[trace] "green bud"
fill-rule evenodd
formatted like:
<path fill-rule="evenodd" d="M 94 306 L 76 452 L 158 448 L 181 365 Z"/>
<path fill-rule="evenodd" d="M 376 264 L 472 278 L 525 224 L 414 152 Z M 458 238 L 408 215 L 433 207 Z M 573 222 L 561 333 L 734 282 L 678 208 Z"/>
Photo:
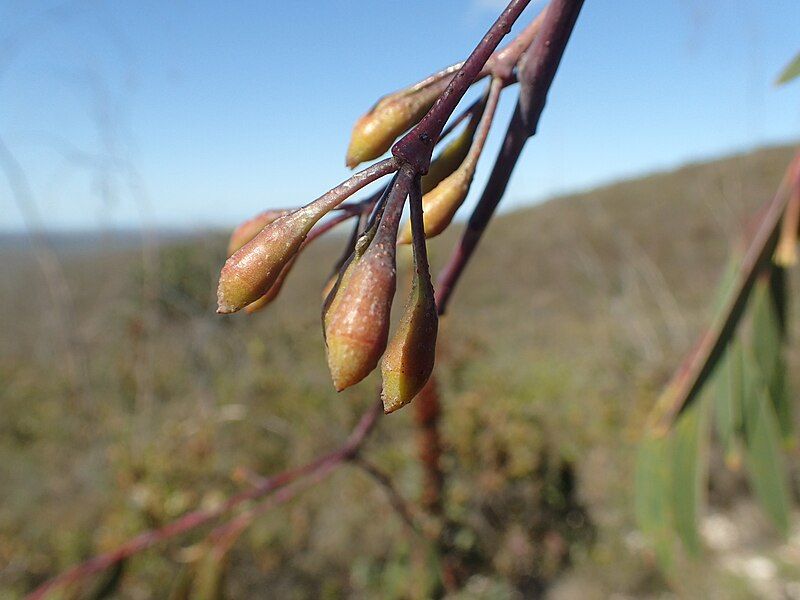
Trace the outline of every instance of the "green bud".
<path fill-rule="evenodd" d="M 482 109 L 472 115 L 467 125 L 457 137 L 448 143 L 445 147 L 431 163 L 427 174 L 423 176 L 421 182 L 423 195 L 428 193 L 460 166 L 466 158 L 473 141 L 478 124 L 482 115 Z"/>
<path fill-rule="evenodd" d="M 462 205 L 468 194 L 474 174 L 474 165 L 467 160 L 457 170 L 447 177 L 431 191 L 423 196 L 423 219 L 426 238 L 432 238 L 443 232 L 452 221 L 458 209 Z M 398 237 L 398 244 L 409 244 L 412 240 L 411 222 L 407 222 Z"/>
<path fill-rule="evenodd" d="M 367 113 L 358 119 L 353 129 L 346 157 L 346 166 L 353 168 L 365 161 L 372 160 L 379 157 L 387 151 L 399 136 L 421 120 L 450 81 L 450 77 L 445 77 L 420 88 L 413 87 L 384 97 Z"/>
<path fill-rule="evenodd" d="M 385 413 L 390 413 L 409 403 L 424 386 L 431 374 L 434 366 L 438 319 L 433 288 L 427 271 L 422 274 L 416 269 L 410 296 L 400 323 L 386 350 L 381 364 L 382 380 L 382 399 Z"/>
<path fill-rule="evenodd" d="M 372 246 L 357 260 L 352 260 L 345 269 L 324 316 L 325 334 L 329 369 L 336 389 L 340 391 L 359 382 L 375 369 L 387 343 L 390 323 L 391 306 L 396 286 L 395 243 L 380 243 Z"/>
<path fill-rule="evenodd" d="M 230 238 L 227 253 L 228 258 L 248 242 L 254 238 L 264 227 L 290 211 L 286 210 L 267 210 L 240 224 L 233 232 Z"/>

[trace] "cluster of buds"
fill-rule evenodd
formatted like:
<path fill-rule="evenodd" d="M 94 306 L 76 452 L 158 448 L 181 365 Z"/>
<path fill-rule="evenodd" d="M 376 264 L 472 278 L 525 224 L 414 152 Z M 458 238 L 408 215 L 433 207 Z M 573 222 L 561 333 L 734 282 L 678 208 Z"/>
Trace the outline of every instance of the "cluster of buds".
<path fill-rule="evenodd" d="M 329 369 L 337 392 L 359 383 L 381 364 L 383 408 L 387 414 L 409 403 L 423 387 L 433 371 L 438 324 L 437 306 L 426 251 L 426 239 L 444 232 L 467 197 L 490 130 L 502 90 L 516 81 L 515 66 L 540 29 L 541 14 L 508 47 L 493 53 L 507 26 L 499 21 L 497 40 L 478 66 L 473 55 L 465 63 L 449 67 L 413 85 L 381 98 L 354 126 L 345 161 L 350 168 L 379 157 L 392 148 L 394 156 L 366 168 L 316 200 L 295 210 L 268 210 L 242 224 L 232 234 L 218 289 L 218 313 L 232 313 L 243 309 L 250 314 L 265 307 L 275 299 L 300 253 L 309 243 L 341 222 L 352 218 L 356 224 L 343 253 L 323 291 L 322 322 Z M 397 244 L 413 244 L 413 270 L 411 291 L 401 318 L 391 339 L 391 309 L 396 290 Z M 432 159 L 432 148 L 421 160 L 411 160 L 397 148 L 409 139 L 438 142 L 463 124 L 461 131 Z M 483 95 L 443 128 L 458 102 L 470 86 L 487 77 L 489 82 Z M 355 193 L 393 173 L 392 181 L 364 199 L 346 202 Z M 407 198 L 410 206 L 410 222 L 400 226 Z M 451 107 L 444 107 L 448 95 L 459 95 Z M 446 112 L 437 130 L 434 113 Z M 396 139 L 411 129 L 393 148 Z M 471 81 L 457 81 L 468 75 Z"/>

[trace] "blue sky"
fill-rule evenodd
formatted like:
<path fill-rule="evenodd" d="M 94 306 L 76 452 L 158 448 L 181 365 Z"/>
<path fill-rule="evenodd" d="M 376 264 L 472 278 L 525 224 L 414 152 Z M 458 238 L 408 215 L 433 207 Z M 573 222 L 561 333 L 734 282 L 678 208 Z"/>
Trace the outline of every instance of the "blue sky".
<path fill-rule="evenodd" d="M 503 3 L 496 0 L 339 0 L 332 2 L 65 1 L 0 0 L 0 137 L 25 172 L 37 215 L 46 227 L 56 229 L 136 227 L 142 224 L 185 227 L 228 226 L 266 207 L 291 206 L 307 202 L 348 176 L 343 157 L 353 121 L 380 96 L 467 55 Z M 540 129 L 518 167 L 503 206 L 514 207 L 562 192 L 763 144 L 800 139 L 800 84 L 777 88 L 771 83 L 781 68 L 800 47 L 800 3 L 796 0 L 587 0 L 550 95 Z M 0 176 L 0 229 L 20 229 L 26 224 L 5 178 Z M 513 94 L 507 94 L 477 177 L 486 175 L 513 102 Z"/>

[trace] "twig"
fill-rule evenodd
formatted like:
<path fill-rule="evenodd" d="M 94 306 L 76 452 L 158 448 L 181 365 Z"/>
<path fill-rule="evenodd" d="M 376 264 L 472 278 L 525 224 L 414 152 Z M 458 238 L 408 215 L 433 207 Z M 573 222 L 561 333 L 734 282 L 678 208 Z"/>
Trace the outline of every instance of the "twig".
<path fill-rule="evenodd" d="M 439 429 L 441 411 L 435 375 L 432 375 L 413 403 L 415 424 L 418 431 L 418 455 L 424 471 L 424 481 L 421 502 L 426 511 L 435 516 L 441 516 L 443 505 L 444 476 L 441 467 L 442 444 Z"/>
<path fill-rule="evenodd" d="M 445 90 L 436 101 L 431 109 L 416 126 L 393 146 L 391 154 L 413 166 L 416 172 L 422 174 L 427 172 L 435 145 L 447 121 L 466 92 L 476 79 L 501 40 L 510 30 L 513 24 L 531 0 L 512 0 L 473 51 L 453 78 Z"/>
<path fill-rule="evenodd" d="M 390 477 L 376 466 L 366 459 L 359 455 L 355 455 L 352 460 L 352 464 L 358 467 L 366 473 L 377 483 L 383 488 L 393 508 L 408 527 L 416 533 L 422 536 L 422 530 L 415 520 L 412 510 L 407 502 L 397 490 Z"/>
<path fill-rule="evenodd" d="M 87 577 L 101 572 L 113 565 L 131 556 L 162 542 L 214 521 L 245 502 L 259 499 L 303 477 L 326 471 L 333 465 L 337 465 L 352 457 L 358 450 L 376 425 L 378 416 L 383 413 L 382 402 L 375 402 L 364 414 L 343 445 L 337 449 L 306 464 L 267 478 L 259 485 L 233 496 L 215 508 L 194 511 L 161 528 L 150 530 L 138 535 L 116 549 L 96 556 L 65 571 L 41 585 L 28 596 L 28 600 L 40 600 L 55 588 L 69 585 Z"/>
<path fill-rule="evenodd" d="M 485 188 L 452 255 L 440 274 L 437 286 L 437 305 L 440 314 L 444 314 L 451 295 L 506 190 L 512 172 L 528 138 L 534 135 L 546 101 L 546 97 L 584 0 L 554 0 L 548 7 L 539 34 L 523 55 L 519 75 L 520 85 L 520 97 L 498 156 Z"/>
<path fill-rule="evenodd" d="M 302 478 L 309 484 L 321 480 L 341 464 L 355 459 L 383 411 L 382 402 L 376 402 L 362 417 L 344 444 L 337 449 L 306 464 L 265 479 L 257 486 L 234 495 L 216 508 L 192 512 L 164 527 L 142 533 L 113 551 L 99 555 L 69 569 L 38 587 L 28 598 L 39 599 L 52 590 L 98 573 L 123 560 L 154 545 L 216 520 L 245 502 L 261 500 L 258 505 L 241 514 L 215 532 L 218 539 L 234 537 L 237 531 L 270 507 L 293 497 L 303 486 L 286 486 Z M 452 79 L 445 90 L 419 124 L 395 144 L 392 157 L 363 170 L 319 198 L 316 206 L 332 210 L 359 189 L 387 174 L 400 170 L 404 191 L 390 202 L 381 220 L 381 229 L 394 229 L 393 239 L 410 183 L 427 171 L 433 149 L 445 125 L 470 85 L 485 72 L 485 64 L 530 0 L 512 0 Z M 520 79 L 523 84 L 520 100 L 492 177 L 470 223 L 483 221 L 484 229 L 507 184 L 497 178 L 509 176 L 527 137 L 533 134 L 547 92 L 582 3 L 578 0 L 554 0 L 542 22 L 542 33 L 524 53 Z M 435 464 L 439 500 L 433 500 L 440 505 L 443 481 L 439 461 L 441 445 L 437 428 L 432 428 L 437 441 L 429 445 L 430 455 L 426 460 Z M 439 311 L 443 311 L 453 285 L 464 267 L 462 263 L 442 300 L 438 296 Z M 426 419 L 435 424 L 439 412 L 430 412 L 431 404 L 418 403 L 428 410 Z M 352 215 L 348 207 L 342 215 L 317 228 L 318 232 L 338 219 L 344 220 Z M 522 49 L 522 42 L 509 47 L 506 57 Z M 421 213 L 412 210 L 419 226 Z M 277 490 L 267 501 L 262 500 Z"/>
<path fill-rule="evenodd" d="M 650 425 L 657 434 L 665 434 L 679 415 L 690 406 L 723 353 L 740 320 L 756 278 L 762 270 L 772 259 L 777 244 L 782 219 L 791 195 L 792 187 L 800 185 L 800 153 L 798 153 L 787 170 L 777 192 L 764 213 L 739 266 L 733 286 L 723 308 L 669 383 L 650 417 Z"/>

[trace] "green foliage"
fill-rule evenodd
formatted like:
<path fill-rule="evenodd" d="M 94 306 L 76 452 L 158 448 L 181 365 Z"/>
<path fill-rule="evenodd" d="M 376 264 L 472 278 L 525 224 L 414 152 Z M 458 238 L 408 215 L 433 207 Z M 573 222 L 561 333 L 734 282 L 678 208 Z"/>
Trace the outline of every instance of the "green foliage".
<path fill-rule="evenodd" d="M 707 405 L 713 409 L 717 436 L 729 466 L 737 469 L 743 457 L 752 490 L 775 527 L 784 536 L 788 534 L 790 504 L 786 471 L 781 452 L 781 439 L 792 441 L 793 426 L 784 350 L 786 319 L 785 309 L 786 297 L 785 273 L 778 266 L 771 266 L 770 271 L 759 276 L 748 301 L 745 315 L 749 322 L 749 331 L 743 332 L 741 326 L 729 342 L 712 375 L 713 402 L 701 401 L 687 409 L 668 434 L 660 437 L 655 433 L 640 444 L 637 475 L 637 520 L 642 531 L 650 538 L 662 569 L 668 574 L 674 569 L 673 538 L 677 534 L 688 553 L 696 555 L 701 546 L 697 528 L 697 514 L 705 479 L 703 471 L 708 459 L 703 449 L 708 443 L 702 424 Z M 729 266 L 720 286 L 719 297 L 726 297 L 737 262 L 736 257 Z"/>
<path fill-rule="evenodd" d="M 779 531 L 785 536 L 788 531 L 789 500 L 785 469 L 780 450 L 780 441 L 781 433 L 767 386 L 762 375 L 757 371 L 756 360 L 746 365 L 744 403 L 742 412 L 744 433 L 745 461 L 751 484 L 765 511 Z"/>
<path fill-rule="evenodd" d="M 779 84 L 784 84 L 789 82 L 800 76 L 800 53 L 798 53 L 786 66 L 779 76 L 777 82 Z"/>
<path fill-rule="evenodd" d="M 438 375 L 443 389 L 447 515 L 455 522 L 454 542 L 475 574 L 460 597 L 510 598 L 577 576 L 587 584 L 568 597 L 659 597 L 666 588 L 639 546 L 631 545 L 634 457 L 645 414 L 682 348 L 680 329 L 696 330 L 708 317 L 708 301 L 730 245 L 726 236 L 776 185 L 792 149 L 776 148 L 614 185 L 536 206 L 496 219 L 443 320 Z M 339 245 L 323 243 L 301 256 L 278 301 L 256 317 L 214 315 L 214 280 L 224 257 L 224 235 L 161 241 L 153 273 L 142 268 L 139 250 L 100 247 L 97 253 L 62 255 L 75 301 L 74 328 L 53 321 L 47 287 L 31 257 L 22 252 L 4 255 L 0 300 L 8 310 L 0 338 L 0 597 L 21 598 L 40 581 L 99 551 L 110 549 L 140 532 L 247 488 L 238 471 L 268 474 L 305 461 L 339 444 L 374 394 L 373 380 L 337 396 L 332 390 L 319 341 L 320 290 Z M 372 481 L 355 468 L 344 468 L 325 482 L 259 518 L 229 552 L 223 589 L 230 598 L 428 598 L 439 582 L 435 554 L 402 524 Z M 156 547 L 129 560 L 114 598 L 165 597 L 183 571 L 189 580 L 175 594 L 191 592 L 197 557 L 185 555 L 203 540 L 207 530 Z M 411 409 L 383 420 L 366 450 L 370 458 L 392 476 L 402 495 L 414 502 L 421 488 Z M 745 597 L 740 582 L 711 560 L 697 574 L 681 568 L 681 578 L 708 587 L 720 597 Z M 437 270 L 455 241 L 455 230 L 431 242 L 432 260 Z M 663 310 L 661 300 L 673 296 L 685 323 Z M 60 336 L 64 327 L 78 340 L 67 353 Z M 790 375 L 800 372 L 797 353 L 785 357 Z M 74 374 L 67 366 L 71 355 L 81 367 Z M 796 302 L 789 322 L 797 336 Z M 664 277 L 663 285 L 648 276 L 648 269 Z M 639 264 L 634 247 L 652 262 Z"/>

